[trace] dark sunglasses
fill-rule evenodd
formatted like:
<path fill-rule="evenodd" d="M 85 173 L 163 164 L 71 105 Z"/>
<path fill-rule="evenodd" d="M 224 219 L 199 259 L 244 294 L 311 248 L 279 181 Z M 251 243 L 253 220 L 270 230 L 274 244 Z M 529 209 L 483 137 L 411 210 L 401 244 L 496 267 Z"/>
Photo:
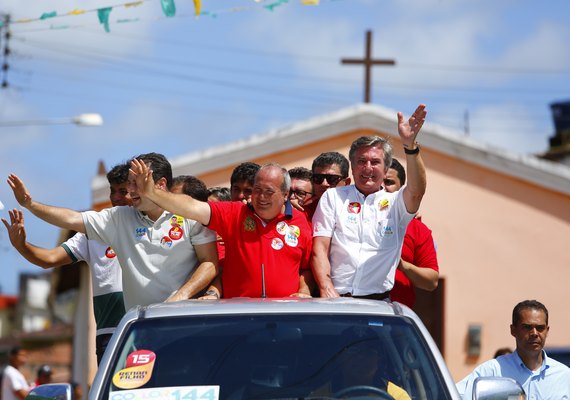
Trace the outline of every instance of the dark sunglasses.
<path fill-rule="evenodd" d="M 338 184 L 341 180 L 346 179 L 343 176 L 334 174 L 313 174 L 312 177 L 312 182 L 318 184 L 322 184 L 325 179 L 326 179 L 329 184 L 333 186 Z"/>
<path fill-rule="evenodd" d="M 302 199 L 303 199 L 308 195 L 313 195 L 313 193 L 312 192 L 308 192 L 301 190 L 295 190 L 291 189 L 291 194 L 294 194 L 297 198 Z"/>

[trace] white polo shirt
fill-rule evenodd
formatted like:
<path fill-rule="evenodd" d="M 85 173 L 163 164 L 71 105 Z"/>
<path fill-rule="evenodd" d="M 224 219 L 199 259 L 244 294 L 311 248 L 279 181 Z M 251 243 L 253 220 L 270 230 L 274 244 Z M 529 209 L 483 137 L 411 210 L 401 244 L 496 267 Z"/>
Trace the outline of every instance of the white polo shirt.
<path fill-rule="evenodd" d="M 107 334 L 112 334 L 125 312 L 122 287 L 122 275 L 120 266 L 114 250 L 108 245 L 95 240 L 89 240 L 84 233 L 77 233 L 61 245 L 70 257 L 73 262 L 84 261 L 88 264 L 90 269 L 93 294 L 93 306 L 95 319 L 97 327 L 96 335 Z"/>
<path fill-rule="evenodd" d="M 188 220 L 165 211 L 155 222 L 134 208 L 126 205 L 102 210 L 101 212 L 89 211 L 82 213 L 88 239 L 100 241 L 109 245 L 114 249 L 122 269 L 124 302 L 127 310 L 136 305 L 146 305 L 164 301 L 184 284 L 196 269 L 198 262 L 193 245 L 203 244 L 216 241 L 216 234 L 194 220 Z"/>
<path fill-rule="evenodd" d="M 415 214 L 407 212 L 403 199 L 402 190 L 390 194 L 383 190 L 365 197 L 353 185 L 328 189 L 321 198 L 313 218 L 313 237 L 331 237 L 329 257 L 331 268 L 331 276 L 335 289 L 341 294 L 365 295 L 377 293 L 383 293 L 392 289 L 394 282 L 395 272 L 401 256 L 402 246 L 407 226 Z"/>

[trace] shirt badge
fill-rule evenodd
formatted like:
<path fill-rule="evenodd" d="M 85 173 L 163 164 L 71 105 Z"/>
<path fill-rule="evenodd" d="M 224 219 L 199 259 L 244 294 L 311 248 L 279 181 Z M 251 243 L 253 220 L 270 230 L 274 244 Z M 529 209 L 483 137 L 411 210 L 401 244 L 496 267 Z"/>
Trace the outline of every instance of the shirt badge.
<path fill-rule="evenodd" d="M 173 215 L 170 220 L 170 224 L 173 226 L 182 226 L 184 221 L 184 218 L 180 216 L 176 215 Z"/>
<path fill-rule="evenodd" d="M 287 232 L 285 236 L 285 243 L 290 246 L 292 247 L 296 247 L 298 244 L 298 240 L 297 236 L 293 233 L 291 232 Z"/>
<path fill-rule="evenodd" d="M 390 204 L 389 200 L 387 199 L 382 199 L 378 204 L 379 210 L 382 211 L 388 208 Z"/>
<path fill-rule="evenodd" d="M 108 247 L 105 252 L 105 256 L 110 259 L 114 258 L 116 257 L 116 253 L 114 251 L 111 247 Z"/>
<path fill-rule="evenodd" d="M 135 228 L 135 237 L 137 240 L 141 240 L 147 233 L 147 228 L 145 227 L 139 227 Z"/>
<path fill-rule="evenodd" d="M 172 240 L 170 237 L 166 236 L 165 236 L 161 239 L 160 244 L 160 246 L 164 249 L 168 249 L 172 247 Z"/>
<path fill-rule="evenodd" d="M 181 226 L 180 225 L 176 225 L 171 228 L 168 236 L 173 240 L 178 240 L 182 238 L 183 234 L 183 230 Z"/>
<path fill-rule="evenodd" d="M 245 219 L 244 224 L 244 230 L 250 232 L 251 232 L 255 231 L 256 227 L 256 224 L 254 219 L 250 216 L 249 216 Z"/>
<path fill-rule="evenodd" d="M 289 232 L 293 234 L 298 238 L 299 237 L 301 232 L 299 227 L 294 225 L 290 225 L 292 226 L 289 226 Z"/>
<path fill-rule="evenodd" d="M 352 214 L 348 214 L 347 218 L 347 222 L 351 224 L 358 224 L 358 220 L 357 216 Z"/>
<path fill-rule="evenodd" d="M 276 250 L 278 250 L 282 249 L 284 245 L 282 240 L 279 238 L 273 238 L 271 243 L 271 247 Z"/>
<path fill-rule="evenodd" d="M 358 202 L 352 202 L 348 204 L 348 212 L 351 213 L 355 214 L 359 214 L 361 210 L 361 204 Z"/>
<path fill-rule="evenodd" d="M 281 235 L 285 235 L 289 227 L 286 222 L 282 221 L 278 223 L 276 227 L 276 231 Z"/>
<path fill-rule="evenodd" d="M 384 226 L 382 229 L 382 236 L 389 236 L 394 234 L 393 230 L 391 226 Z"/>

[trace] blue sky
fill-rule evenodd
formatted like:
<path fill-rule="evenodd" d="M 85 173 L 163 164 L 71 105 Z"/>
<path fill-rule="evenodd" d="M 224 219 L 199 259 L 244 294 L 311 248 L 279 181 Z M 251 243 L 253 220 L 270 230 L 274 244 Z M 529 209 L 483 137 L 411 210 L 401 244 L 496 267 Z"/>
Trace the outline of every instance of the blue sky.
<path fill-rule="evenodd" d="M 55 11 L 59 17 L 25 23 L 11 23 L 8 89 L 0 90 L 0 177 L 14 172 L 24 180 L 35 199 L 41 202 L 81 210 L 91 206 L 90 184 L 100 159 L 109 167 L 136 154 L 153 151 L 160 152 L 170 158 L 267 131 L 280 126 L 362 102 L 363 68 L 339 64 L 342 57 L 363 57 L 365 30 L 372 29 L 374 57 L 396 59 L 395 66 L 374 68 L 372 102 L 409 114 L 420 101 L 428 104 L 429 120 L 463 132 L 467 113 L 471 138 L 519 153 L 538 153 L 546 151 L 553 127 L 549 104 L 570 99 L 569 2 L 565 0 L 542 2 L 522 0 L 455 0 L 322 0 L 318 6 L 301 6 L 300 1 L 202 0 L 202 15 L 196 19 L 192 0 L 176 0 L 176 16 L 165 18 L 159 0 L 149 0 L 137 7 L 124 7 L 120 0 L 27 2 L 3 0 L 0 13 L 9 13 L 13 21 L 39 18 L 42 14 Z M 16 294 L 19 273 L 41 270 L 25 262 L 11 247 L 3 226 L 0 239 L 2 293 Z M 100 113 L 105 120 L 102 127 L 82 128 L 72 125 L 1 127 L 2 122 L 46 120 L 88 112 Z M 59 231 L 27 213 L 28 240 L 41 247 L 55 247 Z M 107 34 L 94 12 L 64 16 L 74 9 L 94 10 L 112 6 Z M 1 217 L 8 218 L 7 209 L 17 206 L 5 181 L 0 185 Z"/>

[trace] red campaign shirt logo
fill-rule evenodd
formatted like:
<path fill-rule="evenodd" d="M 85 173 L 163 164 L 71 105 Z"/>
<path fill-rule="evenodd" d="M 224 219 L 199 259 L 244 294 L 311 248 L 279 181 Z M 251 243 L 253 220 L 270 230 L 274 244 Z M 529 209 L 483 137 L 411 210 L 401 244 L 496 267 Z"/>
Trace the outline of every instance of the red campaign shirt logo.
<path fill-rule="evenodd" d="M 348 212 L 350 213 L 359 214 L 361 210 L 361 204 L 357 202 L 353 202 L 348 204 Z"/>
<path fill-rule="evenodd" d="M 105 252 L 105 256 L 110 259 L 114 258 L 116 257 L 116 253 L 114 251 L 111 247 L 108 247 Z"/>
<path fill-rule="evenodd" d="M 171 228 L 169 232 L 169 237 L 173 240 L 178 240 L 182 238 L 183 234 L 183 229 L 179 226 L 175 226 Z"/>
<path fill-rule="evenodd" d="M 133 367 L 151 363 L 155 360 L 156 356 L 154 352 L 147 350 L 139 350 L 129 354 L 127 358 L 125 368 Z"/>

